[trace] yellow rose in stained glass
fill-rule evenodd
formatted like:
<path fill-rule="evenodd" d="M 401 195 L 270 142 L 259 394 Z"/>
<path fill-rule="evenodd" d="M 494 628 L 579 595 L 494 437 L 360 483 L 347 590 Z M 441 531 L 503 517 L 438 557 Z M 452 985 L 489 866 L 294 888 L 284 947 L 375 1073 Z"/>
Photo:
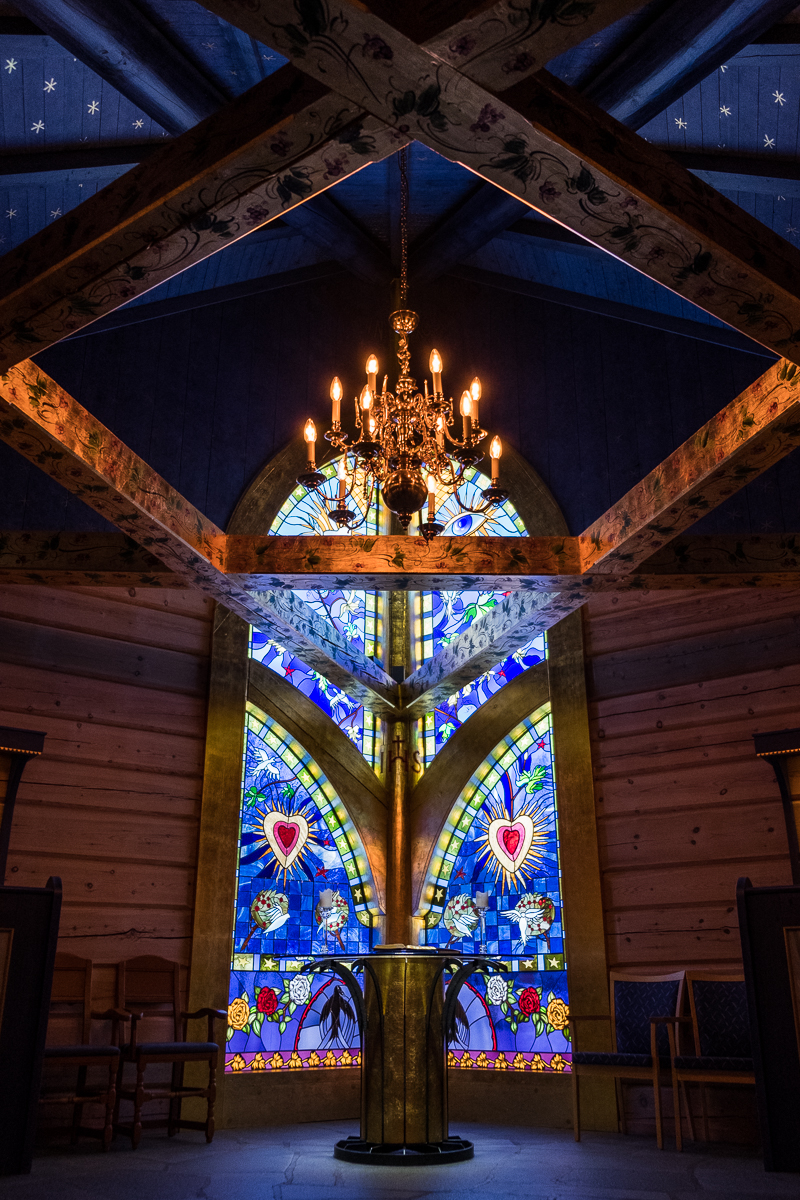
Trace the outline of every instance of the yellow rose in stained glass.
<path fill-rule="evenodd" d="M 247 1000 L 243 997 L 236 997 L 228 1006 L 228 1025 L 235 1030 L 242 1030 L 248 1024 L 250 1017 L 250 1006 Z"/>
<path fill-rule="evenodd" d="M 556 1030 L 562 1030 L 568 1025 L 569 1017 L 569 1009 L 565 1002 L 559 998 L 554 998 L 548 1003 L 546 1011 L 546 1017 L 549 1024 Z"/>

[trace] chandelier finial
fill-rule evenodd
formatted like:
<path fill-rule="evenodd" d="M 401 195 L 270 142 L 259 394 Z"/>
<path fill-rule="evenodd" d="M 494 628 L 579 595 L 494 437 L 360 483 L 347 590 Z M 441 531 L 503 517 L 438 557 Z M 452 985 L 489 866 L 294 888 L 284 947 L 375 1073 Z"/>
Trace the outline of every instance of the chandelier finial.
<path fill-rule="evenodd" d="M 467 469 L 478 464 L 486 453 L 479 447 L 488 435 L 479 422 L 480 380 L 476 375 L 461 395 L 462 439 L 453 436 L 453 401 L 445 399 L 442 384 L 443 359 L 437 349 L 431 351 L 429 362 L 433 390 L 429 394 L 426 380 L 421 394 L 410 372 L 411 356 L 407 340 L 418 324 L 418 315 L 408 307 L 408 222 L 409 192 L 407 147 L 399 151 L 400 191 L 400 269 L 398 309 L 390 314 L 390 326 L 398 336 L 397 353 L 399 372 L 394 395 L 388 389 L 388 377 L 384 377 L 382 391 L 377 391 L 378 358 L 370 353 L 365 365 L 367 382 L 355 399 L 356 440 L 352 442 L 340 425 L 341 382 L 336 376 L 331 384 L 332 428 L 324 436 L 342 456 L 339 466 L 335 506 L 325 505 L 329 518 L 341 528 L 355 528 L 365 522 L 377 486 L 385 503 L 407 529 L 415 512 L 420 514 L 419 532 L 428 541 L 446 528 L 437 520 L 437 486 L 454 497 L 461 511 L 486 512 L 508 496 L 499 486 L 500 439 L 493 439 L 491 453 L 492 467 L 491 486 L 483 490 L 483 505 L 466 507 L 458 496 Z M 314 464 L 316 432 L 310 420 L 307 424 L 308 472 L 297 480 L 310 490 L 320 488 L 326 479 Z M 358 513 L 346 507 L 357 486 L 362 494 Z M 427 520 L 422 522 L 422 510 L 427 500 Z"/>

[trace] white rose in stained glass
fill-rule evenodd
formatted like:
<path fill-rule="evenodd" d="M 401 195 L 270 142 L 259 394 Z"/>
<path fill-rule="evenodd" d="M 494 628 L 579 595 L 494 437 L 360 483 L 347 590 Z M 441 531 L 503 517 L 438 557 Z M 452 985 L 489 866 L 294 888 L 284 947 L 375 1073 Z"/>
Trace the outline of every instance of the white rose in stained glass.
<path fill-rule="evenodd" d="M 508 995 L 508 986 L 507 981 L 499 976 L 495 975 L 488 979 L 486 987 L 486 997 L 490 1004 L 499 1005 L 507 1001 Z"/>
<path fill-rule="evenodd" d="M 308 977 L 304 975 L 295 975 L 289 982 L 289 991 L 290 999 L 296 1004 L 306 1004 L 309 998 L 311 990 L 311 985 Z"/>

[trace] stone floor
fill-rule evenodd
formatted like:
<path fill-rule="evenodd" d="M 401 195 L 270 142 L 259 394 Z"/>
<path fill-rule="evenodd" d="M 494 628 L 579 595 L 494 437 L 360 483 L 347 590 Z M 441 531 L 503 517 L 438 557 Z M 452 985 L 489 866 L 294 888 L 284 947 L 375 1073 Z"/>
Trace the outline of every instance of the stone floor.
<path fill-rule="evenodd" d="M 358 1130 L 348 1121 L 218 1133 L 209 1147 L 197 1135 L 185 1132 L 170 1141 L 159 1131 L 146 1132 L 136 1153 L 120 1137 L 107 1155 L 91 1143 L 76 1150 L 56 1146 L 36 1157 L 31 1175 L 0 1179 L 0 1195 L 15 1200 L 328 1200 L 460 1200 L 472 1196 L 495 1200 L 726 1200 L 800 1199 L 800 1175 L 766 1174 L 759 1158 L 736 1149 L 701 1145 L 678 1154 L 671 1148 L 660 1153 L 649 1139 L 590 1133 L 577 1145 L 569 1132 L 463 1124 L 453 1131 L 476 1142 L 473 1161 L 437 1167 L 397 1168 L 353 1165 L 333 1159 L 332 1143 Z"/>

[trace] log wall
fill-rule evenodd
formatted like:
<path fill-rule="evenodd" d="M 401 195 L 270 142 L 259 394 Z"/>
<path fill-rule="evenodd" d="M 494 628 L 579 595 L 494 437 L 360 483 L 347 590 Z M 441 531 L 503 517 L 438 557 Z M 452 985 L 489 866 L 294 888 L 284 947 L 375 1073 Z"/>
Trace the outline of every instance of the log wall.
<path fill-rule="evenodd" d="M 735 898 L 736 880 L 746 874 L 756 886 L 791 884 L 786 833 L 778 786 L 770 765 L 754 757 L 753 733 L 797 726 L 800 718 L 800 594 L 790 591 L 664 592 L 595 597 L 584 611 L 595 787 L 609 968 L 658 973 L 684 968 L 742 971 Z M 710 1088 L 711 1133 L 721 1141 L 751 1141 L 754 1135 L 751 1090 Z M 634 1129 L 648 1131 L 653 1114 L 650 1090 L 629 1089 L 627 1107 Z"/>
<path fill-rule="evenodd" d="M 212 602 L 189 589 L 63 589 L 17 586 L 0 588 L 0 724 L 46 731 L 45 754 L 27 765 L 19 792 L 11 837 L 7 884 L 42 886 L 50 874 L 62 877 L 64 893 L 59 948 L 106 964 L 147 952 L 189 963 L 204 745 Z"/>

